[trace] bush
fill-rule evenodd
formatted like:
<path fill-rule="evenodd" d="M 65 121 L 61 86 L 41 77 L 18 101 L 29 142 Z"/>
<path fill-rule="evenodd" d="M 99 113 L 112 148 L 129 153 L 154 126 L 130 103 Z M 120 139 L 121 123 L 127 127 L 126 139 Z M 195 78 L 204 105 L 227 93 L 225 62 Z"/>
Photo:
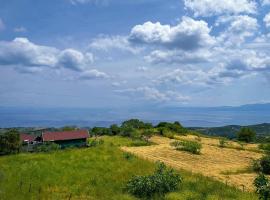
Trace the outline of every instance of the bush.
<path fill-rule="evenodd" d="M 52 142 L 44 142 L 44 143 L 37 145 L 34 146 L 33 149 L 34 152 L 49 152 L 56 151 L 60 149 L 60 145 L 57 144 Z"/>
<path fill-rule="evenodd" d="M 102 145 L 104 142 L 104 140 L 95 138 L 89 138 L 87 142 L 87 146 L 90 147 L 95 147 L 99 145 Z"/>
<path fill-rule="evenodd" d="M 264 200 L 269 200 L 270 198 L 270 188 L 269 179 L 262 174 L 261 174 L 257 177 L 256 178 L 253 183 L 256 188 L 256 191 L 259 195 L 259 199 Z"/>
<path fill-rule="evenodd" d="M 161 122 L 155 127 L 157 128 L 161 129 L 159 130 L 165 129 L 169 130 L 175 133 L 181 133 L 179 134 L 187 133 L 187 129 L 184 128 L 180 123 L 176 121 L 177 122 L 172 123 L 166 122 Z"/>
<path fill-rule="evenodd" d="M 252 164 L 252 167 L 253 171 L 257 172 L 261 172 L 262 170 L 260 162 L 260 160 L 254 160 Z"/>
<path fill-rule="evenodd" d="M 223 148 L 224 147 L 227 145 L 227 141 L 223 138 L 222 137 L 219 141 L 219 147 Z"/>
<path fill-rule="evenodd" d="M 18 153 L 20 149 L 21 145 L 20 138 L 20 136 L 17 130 L 11 130 L 1 135 L 0 136 L 0 155 L 11 154 Z"/>
<path fill-rule="evenodd" d="M 174 147 L 175 147 L 176 150 L 182 151 L 186 151 L 190 152 L 194 154 L 200 154 L 200 153 L 202 146 L 200 143 L 193 141 L 175 141 L 170 144 L 170 145 Z"/>
<path fill-rule="evenodd" d="M 256 134 L 254 131 L 248 128 L 244 127 L 245 128 L 241 128 L 239 132 L 237 134 L 237 139 L 240 141 L 246 142 L 248 143 L 254 141 Z"/>
<path fill-rule="evenodd" d="M 267 144 L 261 144 L 259 145 L 259 149 L 266 150 L 264 151 L 270 152 L 270 143 L 265 143 Z"/>
<path fill-rule="evenodd" d="M 164 197 L 165 194 L 169 192 L 175 191 L 180 183 L 182 182 L 182 178 L 176 173 L 175 173 L 173 169 L 167 169 L 164 163 L 159 163 L 153 175 L 145 176 L 136 176 L 129 180 L 126 186 L 126 188 L 127 192 L 137 197 L 149 199 L 153 197 Z"/>
<path fill-rule="evenodd" d="M 267 156 L 262 157 L 260 160 L 261 171 L 265 174 L 270 174 L 270 155 L 265 155 Z"/>
<path fill-rule="evenodd" d="M 123 155 L 123 157 L 127 160 L 132 160 L 135 156 L 132 154 L 128 152 L 124 152 Z"/>

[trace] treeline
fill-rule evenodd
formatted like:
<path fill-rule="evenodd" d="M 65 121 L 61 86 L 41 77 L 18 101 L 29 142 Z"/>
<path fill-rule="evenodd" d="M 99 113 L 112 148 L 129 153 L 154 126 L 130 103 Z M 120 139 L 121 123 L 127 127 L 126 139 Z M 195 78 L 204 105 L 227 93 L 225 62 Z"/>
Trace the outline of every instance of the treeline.
<path fill-rule="evenodd" d="M 172 123 L 168 122 L 161 122 L 155 126 L 154 125 L 150 123 L 146 123 L 138 119 L 131 119 L 121 123 L 121 125 L 114 124 L 109 127 L 110 128 L 100 127 L 94 127 L 90 130 L 90 134 L 98 136 L 107 135 L 113 136 L 114 135 L 118 135 L 126 137 L 136 138 L 141 137 L 149 137 L 153 135 L 154 134 L 166 135 L 171 134 L 185 134 L 189 131 L 185 128 L 178 122 L 177 121 Z"/>

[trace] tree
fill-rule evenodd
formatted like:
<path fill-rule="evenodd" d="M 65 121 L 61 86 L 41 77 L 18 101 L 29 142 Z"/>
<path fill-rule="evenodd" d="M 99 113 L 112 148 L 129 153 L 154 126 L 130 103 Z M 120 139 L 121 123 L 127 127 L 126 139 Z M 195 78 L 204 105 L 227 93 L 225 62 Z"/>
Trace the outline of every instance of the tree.
<path fill-rule="evenodd" d="M 120 126 L 119 128 L 117 124 L 114 124 L 110 126 L 110 135 L 119 135 L 121 131 L 121 130 Z"/>
<path fill-rule="evenodd" d="M 0 154 L 9 154 L 18 153 L 20 149 L 21 145 L 20 138 L 20 136 L 17 130 L 11 130 L 1 135 L 0 136 Z"/>
<path fill-rule="evenodd" d="M 265 174 L 268 174 L 269 176 L 270 172 L 270 155 L 266 155 L 262 157 L 259 162 L 261 167 L 261 171 Z"/>
<path fill-rule="evenodd" d="M 100 135 L 109 135 L 109 129 L 104 127 L 94 127 L 91 129 L 91 134 L 93 135 L 97 135 L 95 136 Z"/>
<path fill-rule="evenodd" d="M 256 192 L 259 194 L 259 199 L 262 200 L 269 200 L 270 198 L 270 190 L 269 179 L 262 174 L 261 174 L 257 177 L 256 178 L 253 183 L 256 188 Z"/>
<path fill-rule="evenodd" d="M 254 131 L 249 128 L 245 127 L 243 128 L 241 128 L 239 132 L 237 134 L 237 138 L 239 141 L 243 141 L 248 143 L 254 141 L 256 134 Z"/>
<path fill-rule="evenodd" d="M 129 127 L 133 128 L 138 129 L 144 128 L 145 126 L 144 122 L 139 120 L 140 119 L 129 119 L 131 120 L 124 121 L 121 126 L 122 127 Z"/>
<path fill-rule="evenodd" d="M 167 130 L 165 129 L 172 131 L 176 133 L 185 133 L 188 131 L 177 121 L 173 123 L 165 122 L 161 122 L 155 127 L 159 129 L 161 134 L 165 131 L 163 130 Z"/>

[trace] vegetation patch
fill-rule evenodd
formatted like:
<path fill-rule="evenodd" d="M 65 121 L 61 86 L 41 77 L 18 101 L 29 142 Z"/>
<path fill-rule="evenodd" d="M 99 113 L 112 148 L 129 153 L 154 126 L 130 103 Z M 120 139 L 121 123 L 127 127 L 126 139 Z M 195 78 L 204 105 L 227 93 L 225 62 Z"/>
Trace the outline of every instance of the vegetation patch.
<path fill-rule="evenodd" d="M 136 176 L 129 180 L 126 187 L 127 192 L 137 197 L 141 198 L 150 199 L 154 197 L 159 198 L 164 198 L 165 194 L 176 190 L 181 182 L 182 182 L 182 179 L 180 175 L 176 173 L 173 169 L 167 169 L 167 168 L 164 163 L 158 163 L 157 167 L 153 175 L 143 176 Z"/>
<path fill-rule="evenodd" d="M 175 141 L 169 144 L 172 146 L 177 150 L 180 151 L 184 151 L 191 152 L 193 154 L 200 154 L 200 153 L 202 146 L 199 142 L 194 141 L 190 141 L 186 140 L 187 141 L 182 140 L 184 141 Z"/>

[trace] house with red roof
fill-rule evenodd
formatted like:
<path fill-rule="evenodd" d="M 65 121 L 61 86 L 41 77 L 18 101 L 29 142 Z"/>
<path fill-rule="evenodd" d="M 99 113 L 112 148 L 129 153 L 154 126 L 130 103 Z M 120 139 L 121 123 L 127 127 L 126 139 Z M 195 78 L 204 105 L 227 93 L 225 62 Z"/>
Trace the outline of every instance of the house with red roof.
<path fill-rule="evenodd" d="M 74 130 L 72 131 L 66 131 L 48 132 L 43 132 L 41 136 L 42 143 L 43 142 L 53 142 L 60 145 L 62 147 L 60 148 L 73 147 L 77 147 L 86 146 L 87 142 L 87 138 L 89 138 L 89 134 L 88 130 Z"/>
<path fill-rule="evenodd" d="M 26 144 L 28 144 L 33 143 L 36 137 L 33 135 L 22 133 L 20 133 L 20 139 L 21 143 Z"/>

